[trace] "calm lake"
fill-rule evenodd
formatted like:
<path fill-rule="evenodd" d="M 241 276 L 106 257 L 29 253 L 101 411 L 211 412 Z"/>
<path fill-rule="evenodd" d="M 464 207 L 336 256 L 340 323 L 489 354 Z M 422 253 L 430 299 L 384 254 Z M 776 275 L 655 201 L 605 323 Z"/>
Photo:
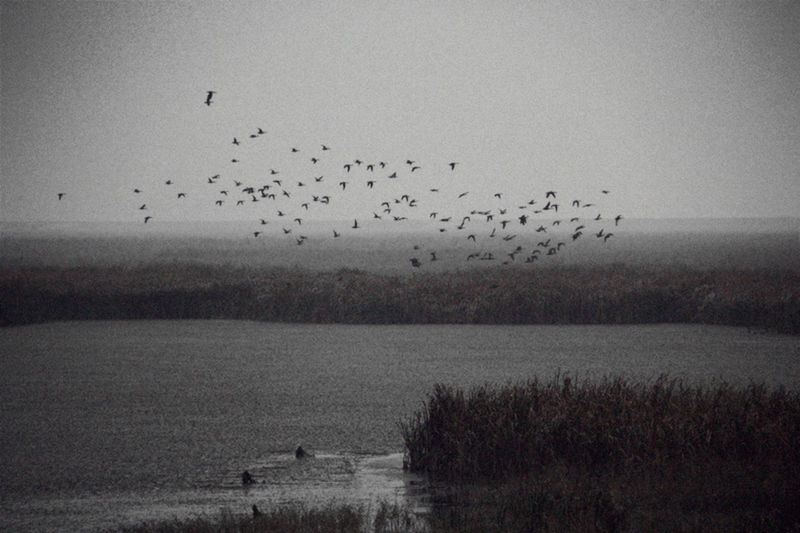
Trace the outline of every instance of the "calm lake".
<path fill-rule="evenodd" d="M 725 381 L 742 386 L 752 381 L 800 389 L 800 343 L 795 336 L 753 333 L 744 328 L 686 325 L 606 326 L 366 326 L 281 324 L 238 321 L 103 321 L 55 323 L 0 329 L 0 530 L 90 530 L 200 513 L 216 514 L 221 507 L 245 514 L 254 502 L 261 507 L 292 501 L 311 505 L 333 501 L 373 505 L 378 499 L 412 501 L 420 480 L 401 472 L 402 444 L 398 423 L 419 408 L 435 382 L 462 386 L 552 378 L 557 372 L 597 379 L 609 374 L 651 379 L 664 372 L 690 383 Z M 317 455 L 312 460 L 296 461 L 292 452 L 299 443 Z M 242 489 L 239 475 L 246 468 L 259 483 Z"/>

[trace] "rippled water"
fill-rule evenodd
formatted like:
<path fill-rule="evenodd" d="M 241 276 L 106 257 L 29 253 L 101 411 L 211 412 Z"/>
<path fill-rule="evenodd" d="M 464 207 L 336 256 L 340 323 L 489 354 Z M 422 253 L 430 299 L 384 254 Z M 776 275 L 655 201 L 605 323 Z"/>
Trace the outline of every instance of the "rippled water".
<path fill-rule="evenodd" d="M 436 381 L 466 386 L 488 381 L 501 383 L 536 377 L 547 380 L 558 371 L 596 378 L 612 373 L 651 379 L 664 371 L 692 382 L 723 379 L 740 385 L 754 381 L 800 389 L 800 344 L 797 337 L 751 333 L 743 328 L 672 325 L 624 326 L 389 326 L 301 325 L 232 321 L 112 321 L 56 323 L 0 329 L 0 529 L 83 530 L 198 513 L 215 513 L 222 507 L 246 513 L 254 502 L 262 506 L 291 501 L 313 504 L 334 500 L 366 504 L 407 499 L 419 481 L 401 473 L 402 440 L 397 423 L 419 407 Z M 317 453 L 310 461 L 295 461 L 292 451 L 298 443 Z M 247 468 L 260 483 L 242 489 L 240 473 Z"/>

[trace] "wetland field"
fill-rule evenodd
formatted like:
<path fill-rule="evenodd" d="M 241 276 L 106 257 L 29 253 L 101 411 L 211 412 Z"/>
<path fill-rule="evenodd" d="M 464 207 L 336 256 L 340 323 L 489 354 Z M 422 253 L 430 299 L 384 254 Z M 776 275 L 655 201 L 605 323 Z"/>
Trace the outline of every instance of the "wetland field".
<path fill-rule="evenodd" d="M 278 237 L 246 238 L 235 223 L 201 227 L 176 224 L 143 236 L 131 225 L 4 225 L 0 243 L 0 410 L 3 480 L 0 528 L 13 530 L 244 531 L 777 531 L 798 528 L 800 462 L 794 444 L 800 440 L 800 243 L 795 219 L 745 221 L 661 221 L 657 226 L 636 220 L 602 246 L 599 240 L 535 262 L 466 260 L 470 242 L 425 232 L 373 232 L 357 239 L 314 241 L 314 227 L 302 246 Z M 296 461 L 292 452 L 299 442 L 316 453 L 309 461 Z M 239 478 L 246 468 L 260 483 L 243 489 Z M 520 235 L 520 246 L 535 246 L 535 235 Z M 413 257 L 426 258 L 418 268 L 408 261 Z"/>

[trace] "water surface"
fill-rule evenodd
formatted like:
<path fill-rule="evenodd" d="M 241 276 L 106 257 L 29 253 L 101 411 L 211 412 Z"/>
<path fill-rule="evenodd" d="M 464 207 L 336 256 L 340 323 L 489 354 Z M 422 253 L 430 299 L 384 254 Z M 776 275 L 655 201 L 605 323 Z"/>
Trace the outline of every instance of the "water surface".
<path fill-rule="evenodd" d="M 0 482 L 1 529 L 81 530 L 203 512 L 214 514 L 221 506 L 245 513 L 253 503 L 349 501 L 372 506 L 376 499 L 405 499 L 417 482 L 400 471 L 402 443 L 398 422 L 418 409 L 436 381 L 466 386 L 488 382 L 505 383 L 537 377 L 547 381 L 558 371 L 594 379 L 611 373 L 650 380 L 665 372 L 692 383 L 725 380 L 739 385 L 754 381 L 800 389 L 800 344 L 794 336 L 754 334 L 744 328 L 686 325 L 606 326 L 428 326 L 303 325 L 234 321 L 100 321 L 64 322 L 0 329 Z M 298 463 L 291 452 L 298 443 L 316 452 L 314 460 Z M 260 483 L 243 490 L 239 475 L 247 468 Z"/>

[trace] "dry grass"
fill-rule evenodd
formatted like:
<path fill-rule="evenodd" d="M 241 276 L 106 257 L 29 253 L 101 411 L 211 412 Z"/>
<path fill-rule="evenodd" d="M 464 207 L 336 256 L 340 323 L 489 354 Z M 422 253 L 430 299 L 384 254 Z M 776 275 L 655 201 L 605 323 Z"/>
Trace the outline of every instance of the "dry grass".
<path fill-rule="evenodd" d="M 415 517 L 410 511 L 397 505 L 381 503 L 373 514 L 367 508 L 348 505 L 329 506 L 321 509 L 307 508 L 300 505 L 287 505 L 263 511 L 260 516 L 254 517 L 248 514 L 236 515 L 229 510 L 223 510 L 218 517 L 202 516 L 187 519 L 144 523 L 136 526 L 121 528 L 120 531 L 127 533 L 301 533 L 410 533 L 427 531 L 426 525 Z"/>

